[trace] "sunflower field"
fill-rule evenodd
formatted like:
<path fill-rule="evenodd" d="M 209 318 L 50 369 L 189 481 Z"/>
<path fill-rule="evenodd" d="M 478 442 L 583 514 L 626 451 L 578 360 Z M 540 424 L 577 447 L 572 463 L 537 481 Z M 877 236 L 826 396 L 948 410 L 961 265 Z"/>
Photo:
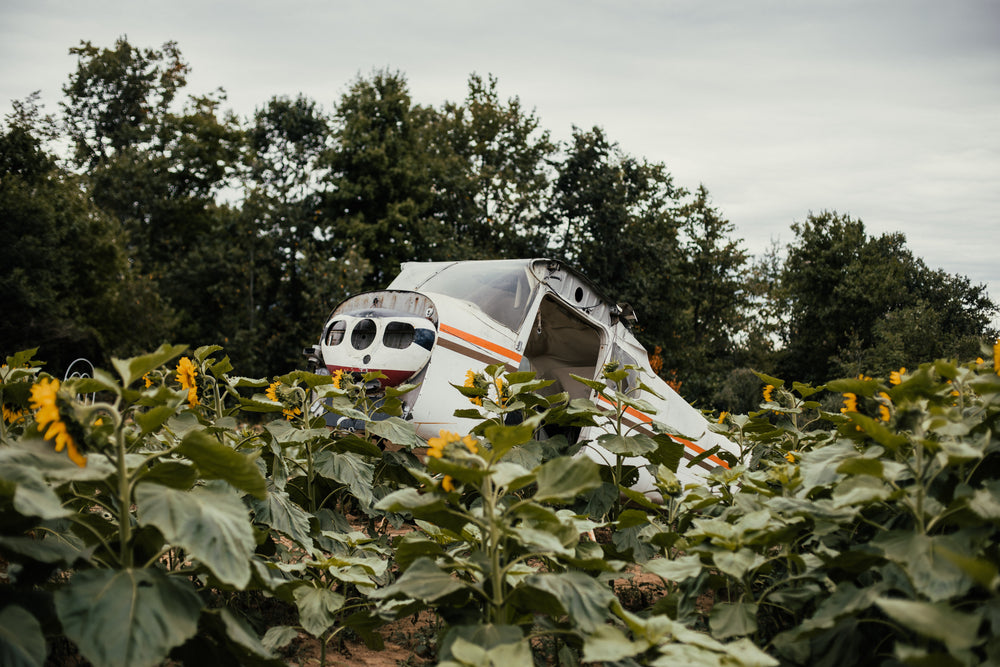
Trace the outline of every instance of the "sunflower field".
<path fill-rule="evenodd" d="M 272 378 L 240 377 L 219 346 L 164 345 L 150 354 L 117 360 L 85 377 L 53 378 L 31 350 L 7 356 L 0 378 L 0 662 L 10 667 L 55 664 L 137 667 L 162 664 L 287 665 L 297 642 L 314 641 L 320 664 L 331 664 L 348 641 L 381 650 L 387 627 L 417 617 L 434 619 L 428 647 L 409 664 L 474 665 L 975 665 L 1000 663 L 1000 344 L 971 361 L 939 360 L 881 378 L 860 376 L 813 386 L 760 374 L 761 402 L 750 414 L 705 415 L 716 429 L 738 445 L 740 456 L 698 484 L 679 484 L 676 436 L 660 425 L 655 438 L 621 430 L 621 409 L 643 407 L 620 382 L 631 368 L 607 367 L 593 386 L 613 407 L 541 394 L 546 381 L 493 367 L 453 380 L 480 425 L 424 441 L 401 415 L 399 397 L 413 386 L 391 388 L 376 400 L 365 388 L 374 376 L 320 375 L 299 371 Z M 563 438 L 535 439 L 545 426 L 602 426 L 621 459 L 640 453 L 648 460 L 661 494 L 655 500 L 629 489 L 634 468 L 596 465 Z M 638 581 L 656 581 L 655 595 L 627 595 Z M 345 418 L 351 430 L 328 426 L 330 414 Z"/>

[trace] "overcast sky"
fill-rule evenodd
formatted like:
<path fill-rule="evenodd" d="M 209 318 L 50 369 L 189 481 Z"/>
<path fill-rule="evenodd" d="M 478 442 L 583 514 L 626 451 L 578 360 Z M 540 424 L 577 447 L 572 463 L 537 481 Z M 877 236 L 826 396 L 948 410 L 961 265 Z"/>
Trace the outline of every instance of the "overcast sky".
<path fill-rule="evenodd" d="M 230 108 L 245 117 L 272 96 L 305 94 L 330 110 L 355 77 L 386 67 L 405 74 L 415 103 L 434 106 L 464 99 L 469 73 L 497 76 L 502 97 L 517 97 L 557 139 L 568 139 L 573 127 L 600 127 L 628 154 L 665 164 L 679 186 L 707 186 L 716 207 L 735 224 L 750 253 L 761 253 L 773 239 L 784 245 L 794 238 L 789 226 L 812 212 L 835 210 L 863 220 L 870 234 L 903 231 L 913 252 L 931 266 L 987 284 L 995 301 L 1000 293 L 1000 0 L 696 0 L 475 2 L 471 0 L 224 2 L 117 0 L 0 0 L 0 110 L 40 88 L 48 111 L 56 111 L 62 88 L 76 63 L 67 50 L 84 39 L 105 48 L 124 35 L 134 46 L 157 47 L 173 39 L 192 68 L 186 93 L 200 94 L 224 87 Z"/>

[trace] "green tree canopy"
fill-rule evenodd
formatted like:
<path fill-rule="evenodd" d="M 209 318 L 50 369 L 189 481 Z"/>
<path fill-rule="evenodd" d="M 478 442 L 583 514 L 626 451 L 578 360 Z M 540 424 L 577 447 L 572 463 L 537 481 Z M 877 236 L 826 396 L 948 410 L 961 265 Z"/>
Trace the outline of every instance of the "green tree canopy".
<path fill-rule="evenodd" d="M 896 233 L 869 238 L 861 221 L 833 212 L 824 212 L 792 226 L 797 238 L 789 246 L 780 284 L 791 311 L 780 365 L 785 375 L 811 381 L 840 374 L 881 373 L 936 357 L 977 355 L 981 337 L 995 334 L 988 325 L 997 307 L 988 297 L 983 286 L 974 286 L 965 278 L 930 269 L 906 247 L 904 234 Z"/>
<path fill-rule="evenodd" d="M 413 104 L 405 77 L 400 72 L 375 71 L 369 79 L 359 77 L 341 99 L 333 116 L 333 146 L 321 165 L 328 171 L 323 180 L 327 187 L 324 212 L 331 222 L 335 256 L 344 257 L 353 247 L 363 258 L 374 260 L 365 287 L 383 287 L 394 276 L 402 262 L 419 259 L 428 260 L 446 257 L 451 237 L 446 227 L 435 216 L 434 176 L 437 147 L 429 145 L 437 112 L 431 108 Z"/>
<path fill-rule="evenodd" d="M 473 74 L 468 81 L 468 95 L 462 104 L 446 103 L 438 123 L 440 144 L 449 150 L 443 152 L 456 168 L 447 173 L 447 187 L 438 188 L 444 202 L 443 208 L 462 247 L 458 252 L 463 259 L 489 259 L 503 257 L 525 257 L 545 254 L 546 237 L 542 217 L 549 192 L 551 170 L 548 165 L 557 149 L 548 132 L 541 129 L 540 121 L 534 113 L 525 111 L 518 97 L 500 101 L 497 78 Z"/>
<path fill-rule="evenodd" d="M 64 371 L 75 357 L 87 357 L 93 361 L 154 346 L 159 341 L 160 329 L 170 315 L 147 285 L 131 273 L 121 242 L 117 221 L 92 204 L 79 178 L 59 167 L 54 157 L 44 150 L 41 137 L 44 131 L 37 106 L 31 100 L 27 103 L 15 103 L 15 110 L 0 127 L 0 238 L 5 239 L 0 245 L 0 348 L 8 353 L 37 347 L 52 364 L 52 373 Z"/>
<path fill-rule="evenodd" d="M 647 346 L 662 344 L 669 368 L 677 366 L 674 355 L 680 352 L 674 336 L 679 333 L 677 318 L 684 308 L 680 279 L 681 263 L 678 235 L 677 202 L 680 194 L 663 164 L 652 164 L 625 154 L 599 127 L 587 132 L 574 127 L 573 138 L 564 158 L 555 165 L 558 172 L 549 211 L 553 250 L 558 256 L 578 265 L 588 277 L 620 301 L 633 306 L 639 320 L 639 336 Z"/>

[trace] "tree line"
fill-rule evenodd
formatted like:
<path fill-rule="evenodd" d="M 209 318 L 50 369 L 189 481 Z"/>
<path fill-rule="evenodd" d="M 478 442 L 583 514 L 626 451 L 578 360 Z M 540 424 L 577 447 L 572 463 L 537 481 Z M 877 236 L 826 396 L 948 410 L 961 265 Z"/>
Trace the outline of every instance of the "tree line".
<path fill-rule="evenodd" d="M 5 355 L 31 347 L 58 372 L 79 356 L 96 361 L 152 350 L 164 341 L 223 344 L 236 366 L 263 377 L 303 367 L 302 348 L 314 343 L 332 306 L 349 294 L 386 286 L 403 262 L 547 256 L 569 262 L 638 314 L 637 335 L 681 394 L 705 407 L 747 412 L 757 405 L 759 381 L 749 369 L 805 381 L 887 372 L 934 358 L 976 356 L 998 308 L 981 284 L 927 266 L 908 249 L 902 233 L 870 235 L 861 220 L 830 210 L 792 225 L 793 241 L 752 258 L 703 184 L 692 190 L 676 183 L 665 165 L 625 153 L 602 129 L 573 127 L 570 140 L 558 142 L 518 97 L 502 98 L 496 77 L 470 74 L 465 99 L 434 107 L 413 101 L 404 73 L 384 69 L 356 77 L 329 112 L 309 97 L 271 97 L 245 119 L 224 108 L 225 91 L 184 95 L 189 66 L 175 43 L 143 49 L 121 38 L 110 49 L 83 42 L 69 51 L 76 59 L 57 114 L 45 114 L 36 95 L 14 103 L 0 130 L 0 350 Z"/>

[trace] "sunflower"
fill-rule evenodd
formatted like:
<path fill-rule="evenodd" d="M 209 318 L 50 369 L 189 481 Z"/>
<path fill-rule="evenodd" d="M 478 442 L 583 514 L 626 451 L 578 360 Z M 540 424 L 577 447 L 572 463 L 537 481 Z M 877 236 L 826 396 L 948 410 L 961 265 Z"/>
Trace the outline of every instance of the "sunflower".
<path fill-rule="evenodd" d="M 880 392 L 880 396 L 883 400 L 879 404 L 880 419 L 885 422 L 890 422 L 891 412 L 889 406 L 891 403 L 891 398 L 887 392 Z"/>
<path fill-rule="evenodd" d="M 427 455 L 436 458 L 442 458 L 446 447 L 452 443 L 459 443 L 464 444 L 468 451 L 474 454 L 478 452 L 478 448 L 475 438 L 469 435 L 463 437 L 456 433 L 450 432 L 445 430 L 441 430 L 438 437 L 429 439 Z"/>
<path fill-rule="evenodd" d="M 66 424 L 62 419 L 57 406 L 57 396 L 60 385 L 58 380 L 44 378 L 31 387 L 30 400 L 32 408 L 36 410 L 36 418 L 40 432 L 44 431 L 44 439 L 55 441 L 55 451 L 60 452 L 65 448 L 70 459 L 80 467 L 85 467 L 87 458 L 80 454 Z"/>
<path fill-rule="evenodd" d="M 265 392 L 266 397 L 273 401 L 282 403 L 282 411 L 286 420 L 291 421 L 297 416 L 301 415 L 302 411 L 299 407 L 287 404 L 282 399 L 278 397 L 277 388 L 282 384 L 278 379 L 269 385 Z"/>
<path fill-rule="evenodd" d="M 188 402 L 190 407 L 193 408 L 199 404 L 197 392 L 196 379 L 198 372 L 195 366 L 188 357 L 182 357 L 179 361 L 176 369 L 177 379 L 183 389 L 188 389 Z"/>
<path fill-rule="evenodd" d="M 13 424 L 20 420 L 26 412 L 22 410 L 16 410 L 6 404 L 2 404 L 2 417 L 5 423 L 9 424 Z"/>
<path fill-rule="evenodd" d="M 856 394 L 852 393 L 844 393 L 844 407 L 840 409 L 842 413 L 853 412 L 857 412 L 858 408 L 857 403 L 857 398 Z"/>
<path fill-rule="evenodd" d="M 266 397 L 271 400 L 277 402 L 280 400 L 277 398 L 276 391 L 277 387 L 282 383 L 276 380 L 275 382 L 271 383 L 265 392 Z"/>
<path fill-rule="evenodd" d="M 477 378 L 475 373 L 471 369 L 467 371 L 464 384 L 464 387 L 473 389 L 477 388 Z M 482 406 L 482 398 L 478 396 L 469 396 L 469 401 L 478 406 Z"/>
<path fill-rule="evenodd" d="M 771 402 L 773 401 L 772 397 L 772 393 L 775 388 L 773 385 L 768 384 L 763 391 L 763 397 L 765 402 Z"/>

